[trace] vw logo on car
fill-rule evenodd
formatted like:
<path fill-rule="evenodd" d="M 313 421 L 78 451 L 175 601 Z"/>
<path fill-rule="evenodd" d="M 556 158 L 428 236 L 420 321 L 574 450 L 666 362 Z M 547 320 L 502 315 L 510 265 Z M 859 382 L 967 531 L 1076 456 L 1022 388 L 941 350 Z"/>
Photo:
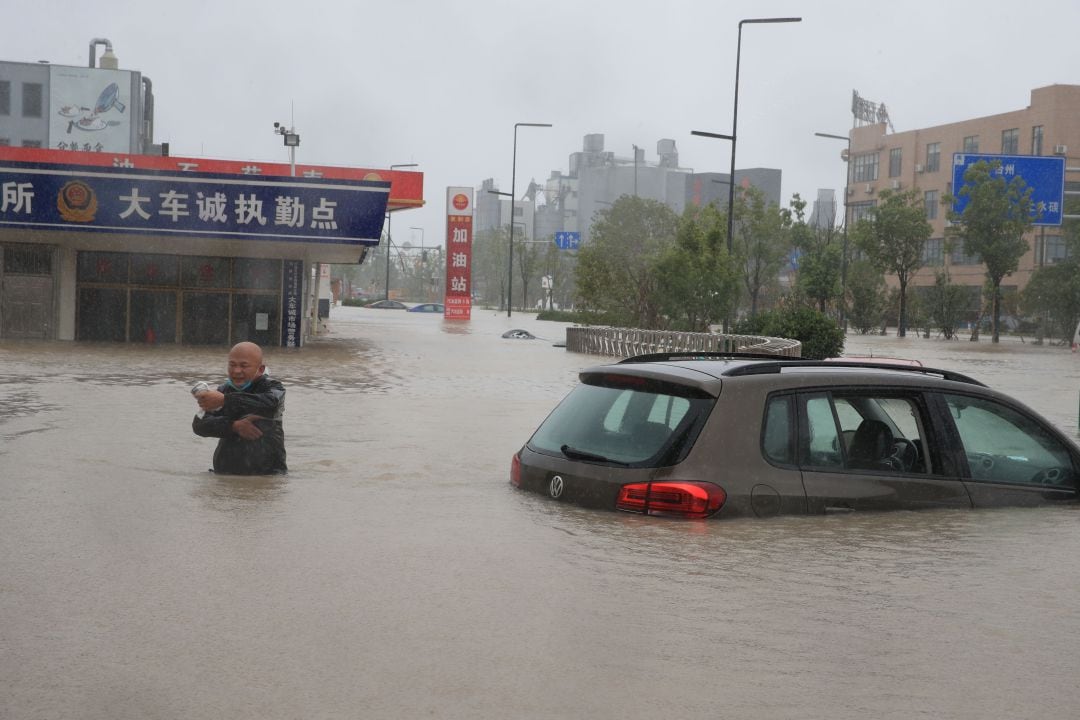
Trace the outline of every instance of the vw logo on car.
<path fill-rule="evenodd" d="M 564 481 L 560 475 L 554 475 L 549 482 L 549 495 L 554 499 L 560 498 L 565 488 Z"/>

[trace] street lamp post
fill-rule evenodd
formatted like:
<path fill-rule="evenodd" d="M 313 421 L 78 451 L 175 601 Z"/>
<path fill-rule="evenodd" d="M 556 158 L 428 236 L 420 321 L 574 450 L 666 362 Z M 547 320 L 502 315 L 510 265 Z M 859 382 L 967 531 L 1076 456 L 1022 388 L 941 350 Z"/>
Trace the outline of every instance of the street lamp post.
<path fill-rule="evenodd" d="M 733 209 L 735 185 L 734 177 L 736 165 L 737 126 L 739 79 L 741 52 L 741 32 L 744 24 L 768 24 L 801 22 L 801 17 L 785 17 L 783 18 L 757 18 L 741 20 L 738 25 L 738 33 L 733 113 L 733 118 L 731 140 L 731 152 L 728 219 L 728 247 L 730 253 L 733 243 Z"/>
<path fill-rule="evenodd" d="M 511 193 L 494 190 L 488 190 L 488 193 L 499 196 L 511 198 L 511 225 L 513 222 L 513 209 L 514 205 L 513 200 L 513 196 Z M 507 305 L 509 314 L 509 295 L 507 295 L 508 300 Z M 511 270 L 510 275 L 512 278 L 512 264 L 511 265 Z M 511 248 L 512 246 L 512 234 L 511 236 Z M 500 217 L 501 215 L 501 209 L 500 211 Z"/>
<path fill-rule="evenodd" d="M 289 148 L 290 162 L 290 176 L 296 177 L 295 152 L 300 143 L 300 137 L 294 126 L 286 128 L 284 123 L 274 122 L 274 133 L 283 136 L 283 145 Z M 321 282 L 321 263 L 314 263 L 313 268 L 315 277 L 311 283 L 311 290 L 309 297 L 311 311 L 309 319 L 310 326 L 316 330 L 312 331 L 317 335 L 318 325 L 318 304 L 319 286 Z"/>
<path fill-rule="evenodd" d="M 731 255 L 733 250 L 732 229 L 730 219 L 733 215 L 732 209 L 733 203 L 733 190 L 729 194 L 729 203 L 727 213 L 729 219 L 727 239 L 727 248 L 729 256 Z M 732 141 L 733 145 L 732 155 L 734 158 L 734 136 L 698 130 L 692 130 L 691 134 L 697 136 L 728 140 Z M 728 181 L 718 180 L 713 182 L 726 183 L 730 186 L 729 189 L 734 187 L 733 177 L 734 173 L 734 168 Z"/>
<path fill-rule="evenodd" d="M 512 165 L 512 180 L 510 196 L 511 198 L 511 216 L 509 246 L 507 308 L 507 317 L 511 317 L 512 301 L 513 257 L 513 241 L 514 227 L 513 222 L 516 202 L 515 198 L 516 184 L 516 157 L 517 135 L 518 127 L 553 127 L 548 123 L 515 123 L 514 128 L 514 139 Z"/>
<path fill-rule="evenodd" d="M 637 145 L 633 143 L 634 161 L 634 196 L 637 197 L 638 195 L 638 153 L 639 149 Z"/>
<path fill-rule="evenodd" d="M 391 215 L 390 208 L 387 207 L 386 217 L 387 227 L 387 245 L 386 250 L 387 254 L 385 273 L 384 299 L 389 300 L 390 256 L 390 246 L 392 242 L 391 229 Z M 392 174 L 394 169 L 399 168 L 416 167 L 419 163 L 409 163 L 405 164 L 393 164 L 388 167 Z"/>
<path fill-rule="evenodd" d="M 851 179 L 850 174 L 851 152 L 851 137 L 828 133 L 816 132 L 815 136 L 845 141 L 847 145 L 846 162 L 846 173 L 843 198 L 844 210 L 841 275 L 840 324 L 842 328 L 847 329 L 846 320 L 846 281 L 848 262 L 848 230 L 849 220 L 848 191 Z"/>
<path fill-rule="evenodd" d="M 421 282 L 424 299 L 426 301 L 428 297 L 428 289 L 426 286 L 426 253 L 424 241 L 424 228 L 420 227 L 410 226 L 410 230 L 418 230 L 421 234 Z"/>

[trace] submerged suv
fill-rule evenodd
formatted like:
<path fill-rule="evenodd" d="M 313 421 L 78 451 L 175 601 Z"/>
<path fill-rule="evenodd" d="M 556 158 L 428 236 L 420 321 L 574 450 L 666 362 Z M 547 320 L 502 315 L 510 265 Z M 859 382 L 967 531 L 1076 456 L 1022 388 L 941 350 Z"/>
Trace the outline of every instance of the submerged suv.
<path fill-rule="evenodd" d="M 927 367 L 865 362 L 786 360 L 770 357 L 697 353 L 648 355 L 585 370 L 574 388 L 512 459 L 512 485 L 586 507 L 689 518 L 758 516 L 908 509 L 1057 504 L 1077 501 L 1080 448 L 1028 407 L 962 374 Z"/>

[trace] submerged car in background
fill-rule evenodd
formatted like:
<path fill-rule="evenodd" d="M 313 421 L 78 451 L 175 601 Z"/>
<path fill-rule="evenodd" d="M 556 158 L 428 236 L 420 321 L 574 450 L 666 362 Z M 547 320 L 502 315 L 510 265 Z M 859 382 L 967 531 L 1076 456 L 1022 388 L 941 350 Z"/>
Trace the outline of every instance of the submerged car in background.
<path fill-rule="evenodd" d="M 407 310 L 408 306 L 401 302 L 396 300 L 383 299 L 365 305 L 364 307 L 374 309 L 388 309 Z"/>
<path fill-rule="evenodd" d="M 445 309 L 444 305 L 439 303 L 424 303 L 408 308 L 408 312 L 425 313 L 444 313 Z"/>
<path fill-rule="evenodd" d="M 813 361 L 702 353 L 647 355 L 585 370 L 576 386 L 512 458 L 511 483 L 520 488 L 586 507 L 689 518 L 841 513 L 880 510 L 1058 504 L 1076 502 L 1080 447 L 1029 408 L 965 375 L 916 365 L 857 361 Z"/>

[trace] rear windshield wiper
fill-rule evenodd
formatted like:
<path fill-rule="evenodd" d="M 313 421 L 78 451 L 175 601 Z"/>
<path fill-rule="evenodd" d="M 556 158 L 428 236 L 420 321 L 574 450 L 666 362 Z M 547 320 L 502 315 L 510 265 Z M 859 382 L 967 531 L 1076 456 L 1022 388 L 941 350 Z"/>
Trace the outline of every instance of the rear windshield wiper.
<path fill-rule="evenodd" d="M 577 449 L 565 444 L 560 447 L 560 451 L 568 458 L 578 460 L 611 463 L 622 465 L 627 464 L 622 462 L 613 460 L 605 456 Z"/>

